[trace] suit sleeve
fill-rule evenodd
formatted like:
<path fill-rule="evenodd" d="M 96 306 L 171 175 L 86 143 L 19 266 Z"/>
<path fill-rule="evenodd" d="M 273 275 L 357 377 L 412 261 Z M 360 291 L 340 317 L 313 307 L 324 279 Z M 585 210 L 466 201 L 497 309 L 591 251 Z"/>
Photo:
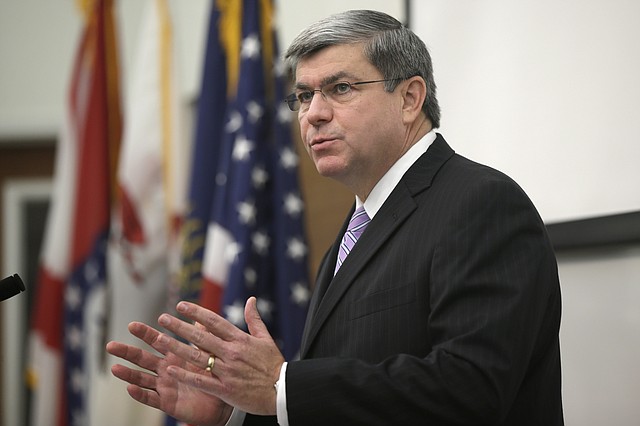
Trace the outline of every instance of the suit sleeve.
<path fill-rule="evenodd" d="M 430 311 L 427 320 L 431 352 L 422 357 L 409 354 L 396 354 L 375 365 L 355 359 L 333 358 L 303 360 L 289 364 L 286 382 L 290 425 L 362 424 L 371 425 L 396 424 L 454 425 L 467 424 L 500 424 L 508 414 L 530 367 L 557 338 L 558 306 L 551 307 L 558 284 L 556 262 L 542 222 L 527 196 L 512 180 L 493 177 L 476 181 L 450 196 L 448 217 L 442 224 L 435 249 L 427 252 L 423 261 L 432 264 L 423 284 L 428 287 Z"/>

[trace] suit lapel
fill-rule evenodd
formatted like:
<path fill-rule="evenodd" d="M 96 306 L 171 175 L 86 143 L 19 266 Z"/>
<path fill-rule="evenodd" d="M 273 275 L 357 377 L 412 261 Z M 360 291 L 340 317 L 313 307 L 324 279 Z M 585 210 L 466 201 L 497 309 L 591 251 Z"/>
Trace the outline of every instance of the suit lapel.
<path fill-rule="evenodd" d="M 331 282 L 332 281 L 339 247 L 342 237 L 347 228 L 349 220 L 355 209 L 354 205 L 347 216 L 347 218 L 333 244 L 321 262 L 316 278 L 315 287 L 309 305 L 308 313 L 301 341 L 301 354 L 306 345 L 306 343 L 310 329 L 310 324 L 312 323 L 319 305 Z"/>
<path fill-rule="evenodd" d="M 321 265 L 315 290 L 311 301 L 309 314 L 302 337 L 301 356 L 303 359 L 311 344 L 327 319 L 371 258 L 389 238 L 393 236 L 394 232 L 411 214 L 418 207 L 413 197 L 430 186 L 435 175 L 440 168 L 454 153 L 439 134 L 435 141 L 407 172 L 382 206 L 356 244 L 337 274 L 333 276 L 338 247 L 354 208 L 352 208 L 342 229 L 327 256 Z"/>
<path fill-rule="evenodd" d="M 343 235 L 346 231 L 350 219 L 355 209 L 355 204 L 353 205 L 336 239 L 330 249 L 321 263 L 320 269 L 317 275 L 317 280 L 315 289 L 310 304 L 309 313 L 312 317 L 318 307 L 320 302 L 327 290 L 333 278 L 340 243 Z"/>

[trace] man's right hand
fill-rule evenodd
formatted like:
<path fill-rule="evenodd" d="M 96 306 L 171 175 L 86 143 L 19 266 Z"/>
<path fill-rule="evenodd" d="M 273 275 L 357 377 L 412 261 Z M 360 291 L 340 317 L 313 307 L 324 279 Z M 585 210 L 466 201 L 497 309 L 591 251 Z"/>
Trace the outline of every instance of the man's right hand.
<path fill-rule="evenodd" d="M 145 342 L 164 356 L 159 356 L 148 351 L 126 344 L 112 341 L 107 344 L 106 349 L 110 354 L 130 362 L 148 371 L 142 371 L 119 364 L 114 365 L 111 370 L 114 376 L 129 383 L 127 390 L 130 396 L 137 401 L 160 410 L 177 419 L 186 423 L 210 426 L 224 425 L 231 415 L 233 408 L 216 397 L 184 384 L 175 379 L 168 374 L 167 368 L 173 365 L 198 374 L 208 375 L 209 373 L 185 361 L 171 353 L 166 353 L 158 342 L 158 337 L 162 334 L 146 324 L 135 322 L 131 322 L 128 328 L 131 334 Z"/>

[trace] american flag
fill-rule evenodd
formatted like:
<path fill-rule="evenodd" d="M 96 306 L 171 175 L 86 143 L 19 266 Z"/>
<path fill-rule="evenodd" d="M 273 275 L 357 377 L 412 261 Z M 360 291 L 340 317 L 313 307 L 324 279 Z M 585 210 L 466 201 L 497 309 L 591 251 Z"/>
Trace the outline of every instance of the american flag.
<path fill-rule="evenodd" d="M 298 182 L 298 159 L 291 135 L 292 115 L 283 101 L 285 93 L 284 70 L 276 46 L 276 38 L 272 23 L 273 11 L 271 1 L 230 1 L 224 10 L 217 9 L 220 2 L 213 2 L 201 97 L 199 101 L 194 158 L 190 193 L 192 210 L 186 222 L 185 271 L 186 282 L 183 295 L 194 298 L 199 290 L 202 304 L 221 313 L 238 327 L 244 328 L 244 303 L 251 294 L 257 297 L 259 310 L 272 335 L 279 343 L 285 358 L 291 359 L 297 355 L 309 297 L 307 249 L 303 220 L 304 205 Z"/>

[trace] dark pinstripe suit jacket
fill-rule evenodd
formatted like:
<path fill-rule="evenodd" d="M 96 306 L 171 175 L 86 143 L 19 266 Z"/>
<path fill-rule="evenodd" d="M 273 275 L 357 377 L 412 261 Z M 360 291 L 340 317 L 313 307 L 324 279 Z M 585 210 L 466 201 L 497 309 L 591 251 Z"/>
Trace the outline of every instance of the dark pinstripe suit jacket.
<path fill-rule="evenodd" d="M 555 426 L 563 424 L 559 343 L 558 338 L 561 311 L 559 282 L 554 254 L 539 214 L 521 188 L 504 174 L 461 157 L 439 135 L 427 152 L 411 167 L 378 212 L 334 278 L 333 273 L 341 233 L 321 264 L 303 338 L 301 361 L 289 363 L 286 382 L 290 425 L 471 425 Z M 244 424 L 252 424 L 257 419 L 249 416 Z"/>

